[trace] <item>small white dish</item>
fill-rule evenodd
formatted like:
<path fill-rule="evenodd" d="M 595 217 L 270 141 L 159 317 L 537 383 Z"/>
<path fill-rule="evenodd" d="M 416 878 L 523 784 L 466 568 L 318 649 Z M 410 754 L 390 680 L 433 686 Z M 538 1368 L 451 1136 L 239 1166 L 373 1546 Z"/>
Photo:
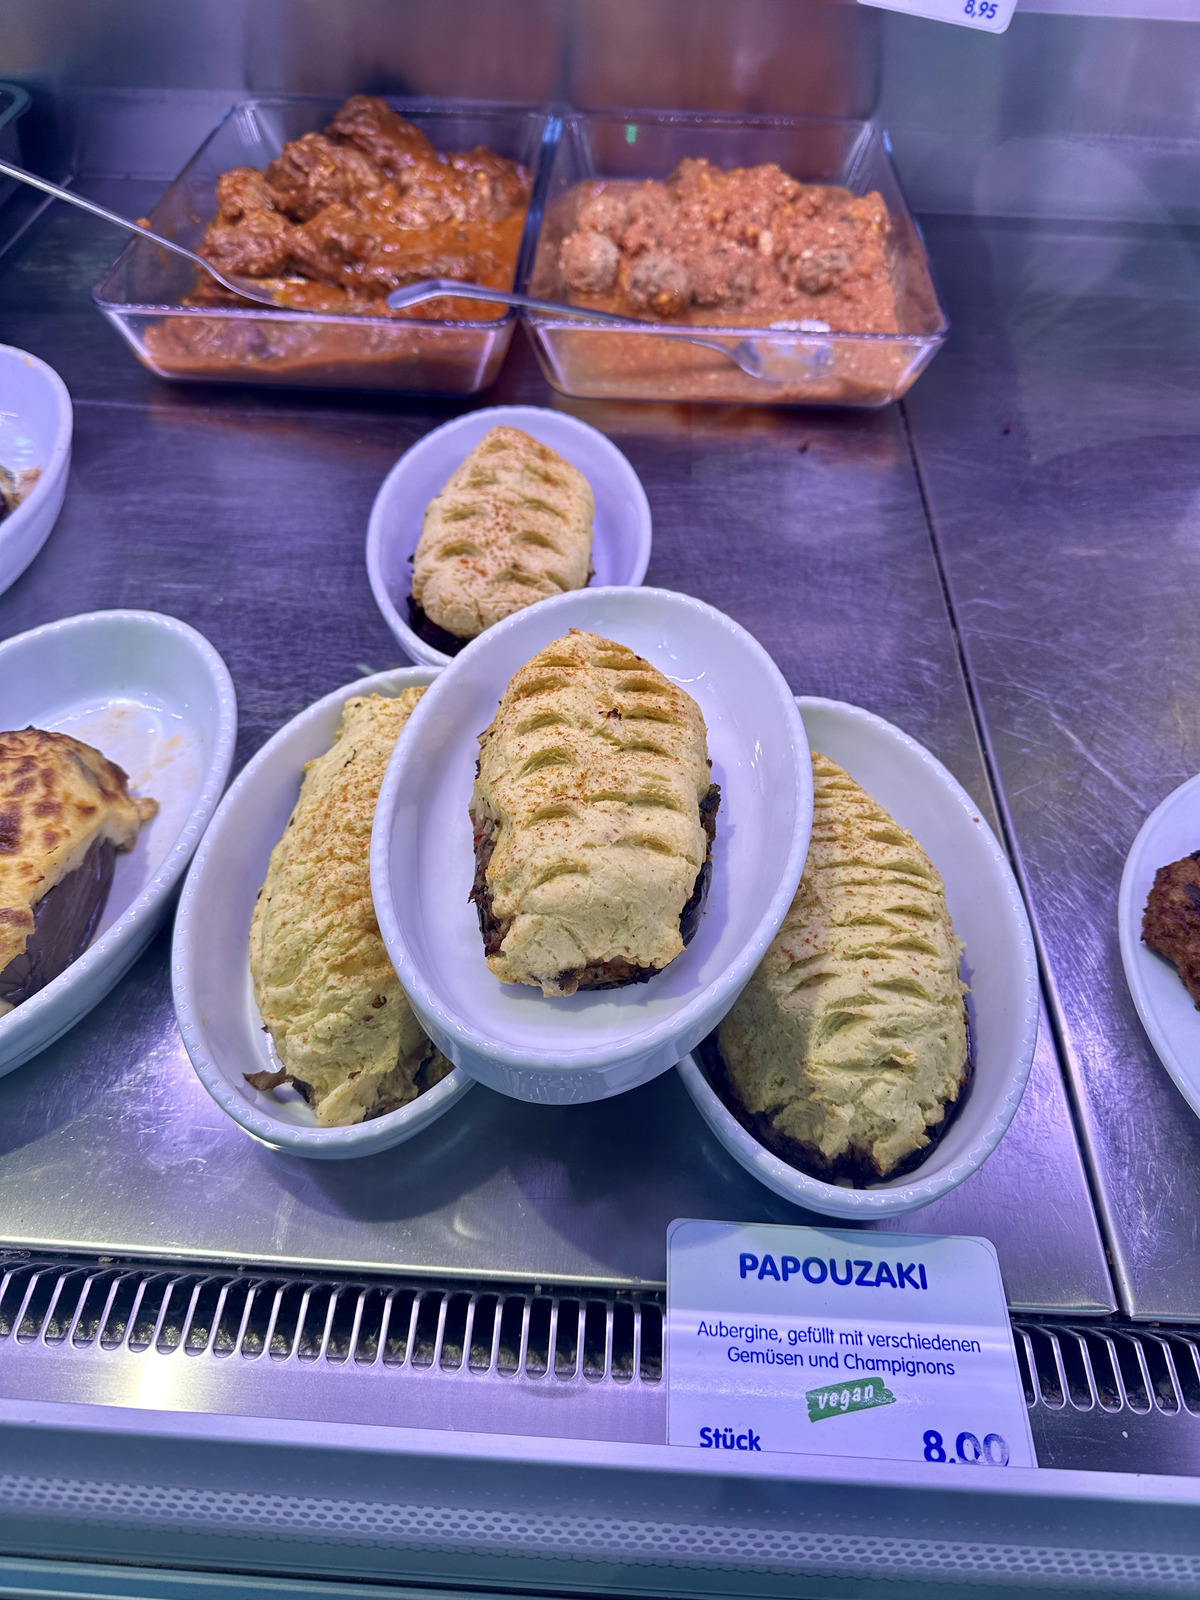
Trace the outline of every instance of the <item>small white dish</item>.
<path fill-rule="evenodd" d="M 821 698 L 798 697 L 812 747 L 840 765 L 918 839 L 942 875 L 956 933 L 965 945 L 963 976 L 968 983 L 975 1071 L 966 1098 L 945 1134 L 915 1171 L 864 1189 L 842 1187 L 807 1175 L 766 1150 L 725 1107 L 694 1056 L 678 1064 L 684 1084 L 711 1130 L 732 1156 L 772 1191 L 822 1215 L 864 1220 L 915 1210 L 949 1192 L 979 1168 L 999 1143 L 1020 1104 L 1032 1063 L 1038 1028 L 1038 975 L 1032 937 L 1024 904 L 1005 854 L 968 794 L 927 750 L 890 723 L 858 707 Z"/>
<path fill-rule="evenodd" d="M 588 478 L 595 499 L 592 587 L 639 586 L 643 581 L 651 553 L 651 513 L 643 486 L 623 453 L 593 427 L 565 413 L 533 406 L 505 406 L 472 411 L 429 433 L 401 457 L 384 480 L 370 512 L 366 552 L 369 581 L 377 604 L 396 640 L 415 662 L 444 667 L 453 658 L 424 641 L 408 624 L 408 608 L 414 557 L 426 507 L 488 431 L 502 425 L 518 428 L 558 452 Z"/>
<path fill-rule="evenodd" d="M 1125 863 L 1118 897 L 1118 924 L 1121 954 L 1128 985 L 1141 1021 L 1158 1056 L 1193 1111 L 1200 1115 L 1200 1013 L 1172 963 L 1148 948 L 1141 940 L 1142 918 L 1157 869 L 1170 864 L 1200 848 L 1200 774 L 1178 787 L 1150 814 L 1135 839 Z"/>
<path fill-rule="evenodd" d="M 388 951 L 422 1025 L 448 1057 L 472 1076 L 507 1095 L 545 1103 L 578 1103 L 624 1092 L 672 1067 L 724 1014 L 773 938 L 799 881 L 811 826 L 811 763 L 802 720 L 784 678 L 761 646 L 735 622 L 699 600 L 659 589 L 613 588 L 569 592 L 505 619 L 472 642 L 441 675 L 412 716 L 398 743 L 382 785 L 372 840 L 372 887 L 376 911 Z M 467 900 L 475 873 L 469 809 L 480 733 L 488 726 L 511 676 L 530 658 L 574 626 L 626 644 L 694 696 L 705 716 L 714 780 L 721 788 L 711 887 L 698 930 L 685 952 L 648 983 L 548 1000 L 530 987 L 503 984 L 487 970 L 475 909 Z"/>
<path fill-rule="evenodd" d="M 167 913 L 171 894 L 212 815 L 229 774 L 236 734 L 236 699 L 224 661 L 203 636 L 180 620 L 150 612 L 117 610 L 72 617 L 20 634 L 0 644 L 0 727 L 14 729 L 29 726 L 70 734 L 97 748 L 127 772 L 134 793 L 158 800 L 158 814 L 142 827 L 134 851 L 116 857 L 112 889 L 96 936 L 84 954 L 46 987 L 0 1018 L 0 1076 L 15 1068 L 61 1036 L 102 999 L 145 948 Z"/>
<path fill-rule="evenodd" d="M 330 749 L 346 700 L 364 694 L 398 695 L 405 688 L 429 685 L 437 673 L 427 668 L 405 668 L 373 675 L 332 692 L 292 719 L 255 754 L 222 801 L 185 882 L 176 919 L 172 961 L 174 1005 L 183 1040 L 196 1073 L 214 1100 L 244 1131 L 272 1149 L 322 1160 L 365 1156 L 401 1144 L 441 1115 L 470 1088 L 473 1080 L 457 1070 L 406 1107 L 354 1126 L 320 1128 L 308 1104 L 294 1090 L 258 1091 L 245 1081 L 245 1073 L 279 1069 L 254 998 L 249 966 L 249 933 L 254 904 L 267 872 L 270 854 L 283 832 L 298 796 L 304 764 Z"/>
<path fill-rule="evenodd" d="M 73 422 L 72 404 L 65 384 L 53 369 L 37 357 L 10 345 L 0 345 L 0 464 L 14 471 L 39 467 L 40 477 L 16 510 L 0 521 L 0 593 L 4 592 L 30 564 L 47 539 L 61 511 L 69 470 Z"/>

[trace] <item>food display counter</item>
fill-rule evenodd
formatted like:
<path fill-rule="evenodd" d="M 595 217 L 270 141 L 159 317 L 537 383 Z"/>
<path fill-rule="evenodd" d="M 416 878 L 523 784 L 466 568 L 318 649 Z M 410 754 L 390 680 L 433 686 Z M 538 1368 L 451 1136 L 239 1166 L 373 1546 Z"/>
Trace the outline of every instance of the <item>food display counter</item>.
<path fill-rule="evenodd" d="M 1200 1268 L 1197 1121 L 1143 1033 L 1121 969 L 1115 905 L 1125 855 L 1149 811 L 1200 764 L 1192 603 L 1195 241 L 1183 228 L 1128 220 L 922 215 L 919 183 L 912 198 L 951 335 L 908 396 L 879 410 L 574 399 L 550 388 L 522 327 L 486 393 L 458 398 L 164 381 L 142 367 L 89 302 L 121 244 L 105 224 L 19 193 L 0 206 L 0 338 L 52 364 L 74 402 L 73 466 L 62 514 L 43 551 L 0 600 L 0 640 L 78 612 L 123 608 L 164 612 L 198 629 L 227 663 L 238 697 L 236 773 L 284 723 L 337 687 L 406 662 L 373 599 L 363 552 L 372 502 L 394 462 L 436 427 L 481 405 L 550 407 L 607 435 L 641 478 L 654 524 L 647 584 L 709 601 L 759 640 L 796 694 L 853 703 L 893 722 L 944 762 L 1009 852 L 1037 941 L 1043 1004 L 1025 1098 L 994 1154 L 961 1185 L 921 1210 L 861 1225 L 879 1232 L 984 1236 L 996 1246 L 1039 1467 L 944 1482 L 938 1466 L 807 1455 L 713 1466 L 667 1439 L 664 1333 L 668 1226 L 676 1217 L 827 1226 L 754 1180 L 710 1132 L 676 1072 L 590 1105 L 533 1105 L 478 1085 L 435 1125 L 399 1147 L 352 1161 L 305 1161 L 248 1140 L 206 1092 L 191 1066 L 173 1010 L 169 925 L 101 1004 L 48 1049 L 0 1079 L 0 1594 L 473 1592 L 735 1595 L 950 1592 L 1185 1594 L 1200 1583 Z M 128 156 L 171 113 L 170 95 L 82 115 L 73 186 L 130 218 L 150 213 L 174 169 L 131 177 Z M 198 134 L 221 114 L 210 93 L 188 113 Z M 174 128 L 162 141 L 181 160 L 201 141 Z"/>

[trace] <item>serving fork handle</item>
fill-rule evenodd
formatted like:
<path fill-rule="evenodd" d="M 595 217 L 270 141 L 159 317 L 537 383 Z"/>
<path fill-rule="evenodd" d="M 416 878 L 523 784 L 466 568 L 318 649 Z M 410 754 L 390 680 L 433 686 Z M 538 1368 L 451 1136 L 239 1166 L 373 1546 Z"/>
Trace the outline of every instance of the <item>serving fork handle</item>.
<path fill-rule="evenodd" d="M 192 262 L 232 292 L 278 309 L 278 303 L 272 294 L 239 277 L 227 277 L 197 253 L 158 233 L 76 193 L 4 160 L 0 160 L 0 175 L 5 175 L 75 206 L 112 224 L 149 240 L 155 244 Z"/>
<path fill-rule="evenodd" d="M 428 279 L 393 290 L 385 299 L 389 309 L 403 309 L 437 298 L 451 297 L 474 300 L 561 316 L 630 328 L 645 327 L 639 320 L 617 314 L 543 299 L 525 294 L 447 279 Z"/>

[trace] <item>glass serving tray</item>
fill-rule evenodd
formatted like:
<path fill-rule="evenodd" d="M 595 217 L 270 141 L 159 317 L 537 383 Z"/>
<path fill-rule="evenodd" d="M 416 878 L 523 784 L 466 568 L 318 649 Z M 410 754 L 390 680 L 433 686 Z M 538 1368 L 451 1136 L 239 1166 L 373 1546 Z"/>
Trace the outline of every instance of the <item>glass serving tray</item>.
<path fill-rule="evenodd" d="M 151 371 L 171 379 L 438 394 L 471 394 L 493 381 L 513 336 L 517 316 L 480 307 L 470 320 L 303 313 L 258 308 L 185 306 L 181 303 L 193 286 L 196 269 L 143 239 L 133 238 L 93 289 L 94 301 Z M 232 108 L 155 205 L 149 217 L 155 230 L 196 250 L 216 207 L 215 188 L 218 175 L 234 167 L 266 168 L 289 140 L 325 126 L 342 101 L 299 97 L 251 99 Z M 462 150 L 482 145 L 531 169 L 536 196 L 548 119 L 538 110 L 388 98 L 388 103 L 423 130 L 437 149 Z M 531 203 L 518 255 L 513 288 L 524 288 L 537 229 L 537 207 Z"/>
<path fill-rule="evenodd" d="M 934 287 L 924 244 L 899 182 L 884 131 L 871 122 L 791 117 L 732 117 L 691 113 L 602 111 L 567 116 L 551 163 L 531 285 L 532 293 L 555 301 L 571 298 L 559 265 L 559 250 L 581 203 L 599 180 L 664 179 L 684 157 L 704 157 L 722 170 L 772 163 L 803 182 L 843 186 L 858 196 L 878 191 L 889 212 L 888 259 L 899 329 L 896 333 L 809 332 L 796 328 L 649 321 L 637 328 L 600 329 L 533 312 L 523 313 L 546 378 L 561 392 L 583 398 L 774 403 L 879 407 L 903 395 L 943 343 L 949 328 Z M 748 346 L 760 375 L 749 375 L 721 350 Z"/>

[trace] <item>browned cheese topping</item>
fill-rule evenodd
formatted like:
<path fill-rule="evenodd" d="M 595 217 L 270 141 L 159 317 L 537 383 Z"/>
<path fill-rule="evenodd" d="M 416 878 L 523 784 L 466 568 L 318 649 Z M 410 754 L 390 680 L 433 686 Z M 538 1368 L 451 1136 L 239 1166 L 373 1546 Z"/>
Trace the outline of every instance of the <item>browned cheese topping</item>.
<path fill-rule="evenodd" d="M 878 192 L 858 197 L 842 187 L 801 183 L 772 164 L 723 172 L 704 159 L 685 159 L 665 181 L 607 182 L 590 187 L 559 250 L 561 274 L 574 302 L 633 316 L 698 323 L 729 322 L 762 327 L 778 321 L 818 320 L 834 331 L 896 332 L 897 324 L 887 257 L 888 213 Z"/>
<path fill-rule="evenodd" d="M 126 773 L 95 748 L 66 734 L 28 728 L 0 733 L 0 1015 L 48 981 L 80 954 L 101 913 L 111 880 L 111 854 L 133 849 L 141 826 L 158 812 L 156 800 L 131 796 Z M 54 940 L 58 952 L 40 948 L 54 931 L 55 916 L 39 921 L 39 911 L 86 863 L 93 892 L 83 895 Z M 101 862 L 96 847 L 110 846 L 107 862 Z M 25 967 L 20 964 L 32 950 L 36 959 Z M 60 911 L 66 900 L 59 894 L 56 904 Z"/>
<path fill-rule="evenodd" d="M 383 297 L 402 284 L 438 277 L 510 289 L 529 199 L 530 180 L 525 168 L 482 147 L 466 153 L 438 153 L 424 133 L 377 98 L 361 95 L 348 99 L 323 133 L 313 132 L 289 143 L 265 171 L 235 167 L 217 179 L 218 214 L 207 230 L 199 251 L 223 272 L 269 281 L 283 303 L 313 310 L 389 315 Z M 242 303 L 202 275 L 188 302 L 196 304 Z M 445 307 L 438 302 L 416 308 L 417 316 L 445 315 Z M 465 317 L 487 316 L 489 310 L 463 302 Z"/>

